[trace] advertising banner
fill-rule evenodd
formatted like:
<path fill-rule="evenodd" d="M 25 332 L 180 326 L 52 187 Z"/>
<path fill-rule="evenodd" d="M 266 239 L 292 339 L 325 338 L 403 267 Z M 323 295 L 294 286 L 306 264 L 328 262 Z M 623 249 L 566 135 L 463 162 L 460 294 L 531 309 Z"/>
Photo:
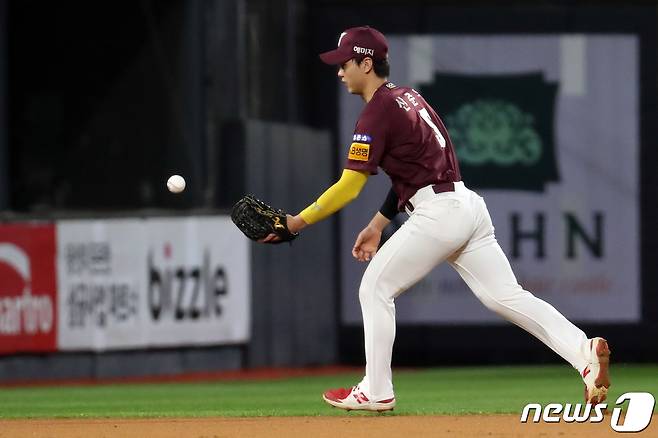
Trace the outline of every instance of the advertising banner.
<path fill-rule="evenodd" d="M 29 352 L 47 352 L 56 350 L 57 314 L 55 253 L 55 227 L 51 224 L 25 223 L 21 224 L 0 224 L 0 353 Z"/>
<path fill-rule="evenodd" d="M 226 217 L 187 217 L 183 218 L 59 221 L 58 226 L 58 256 L 60 320 L 59 347 L 65 350 L 89 349 L 98 350 L 142 347 L 242 343 L 248 341 L 250 324 L 250 269 L 248 243 Z"/>
<path fill-rule="evenodd" d="M 78 349 L 132 348 L 146 345 L 145 332 L 146 311 L 145 307 L 146 271 L 145 249 L 147 240 L 143 220 L 135 219 L 115 220 L 69 220 L 57 222 L 58 243 L 58 291 L 60 314 L 59 347 L 65 350 Z"/>
<path fill-rule="evenodd" d="M 392 83 L 414 87 L 431 104 L 446 124 L 458 155 L 464 183 L 484 197 L 496 228 L 497 239 L 507 255 L 522 286 L 553 305 L 571 320 L 589 322 L 636 322 L 640 319 L 639 222 L 639 160 L 638 39 L 632 35 L 410 35 L 389 37 Z M 480 304 L 457 274 L 445 263 L 396 300 L 398 323 L 501 323 L 501 319 Z M 372 177 L 359 198 L 342 212 L 342 319 L 350 325 L 361 321 L 357 290 L 365 266 L 348 256 L 356 237 L 378 209 L 391 185 L 386 175 Z M 347 94 L 340 85 L 340 137 L 345 147 L 340 153 L 340 163 L 344 163 L 356 120 L 364 104 L 360 98 Z M 392 233 L 407 217 L 401 213 L 386 232 Z"/>
<path fill-rule="evenodd" d="M 148 221 L 146 265 L 148 274 L 146 287 L 147 323 L 148 344 L 153 345 L 230 343 L 246 342 L 249 338 L 250 320 L 250 284 L 249 241 L 241 234 L 228 217 L 223 218 L 167 219 L 153 219 Z"/>

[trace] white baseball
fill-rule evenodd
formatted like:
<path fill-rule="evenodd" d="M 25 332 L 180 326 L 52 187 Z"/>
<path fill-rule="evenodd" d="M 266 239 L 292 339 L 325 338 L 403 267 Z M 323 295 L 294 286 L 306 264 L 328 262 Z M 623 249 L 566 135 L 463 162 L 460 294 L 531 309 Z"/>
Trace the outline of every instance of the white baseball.
<path fill-rule="evenodd" d="M 167 182 L 167 187 L 170 192 L 175 193 L 180 193 L 185 189 L 186 185 L 185 179 L 179 175 L 172 175 Z"/>

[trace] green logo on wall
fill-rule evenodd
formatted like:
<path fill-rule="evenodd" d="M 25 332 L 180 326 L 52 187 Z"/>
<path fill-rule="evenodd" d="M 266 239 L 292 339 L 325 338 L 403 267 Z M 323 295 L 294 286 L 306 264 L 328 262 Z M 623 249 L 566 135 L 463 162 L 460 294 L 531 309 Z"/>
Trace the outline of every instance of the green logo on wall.
<path fill-rule="evenodd" d="M 554 103 L 558 86 L 544 81 L 542 74 L 472 76 L 441 74 L 436 74 L 432 83 L 421 86 L 421 92 L 443 118 L 460 161 L 460 167 L 466 184 L 475 188 L 490 188 L 543 191 L 547 182 L 558 180 L 553 137 Z"/>
<path fill-rule="evenodd" d="M 459 145 L 459 156 L 462 162 L 471 165 L 479 165 L 489 162 L 502 166 L 507 166 L 515 164 L 532 165 L 539 160 L 542 150 L 541 138 L 533 128 L 534 118 L 531 114 L 525 113 L 517 106 L 512 103 L 499 100 L 478 100 L 463 105 L 454 113 L 447 116 L 447 123 L 450 128 L 450 135 L 454 144 Z"/>

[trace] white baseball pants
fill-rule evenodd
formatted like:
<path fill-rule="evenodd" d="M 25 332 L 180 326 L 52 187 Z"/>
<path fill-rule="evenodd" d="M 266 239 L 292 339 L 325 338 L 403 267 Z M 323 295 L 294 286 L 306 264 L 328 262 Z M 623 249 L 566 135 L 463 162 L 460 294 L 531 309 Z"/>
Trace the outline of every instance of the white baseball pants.
<path fill-rule="evenodd" d="M 586 335 L 549 304 L 526 291 L 519 285 L 507 259 L 495 238 L 493 225 L 483 198 L 458 181 L 453 192 L 435 193 L 430 185 L 421 189 L 409 200 L 414 207 L 409 218 L 380 249 L 369 263 L 361 282 L 359 296 L 363 316 L 366 362 L 366 373 L 359 387 L 372 400 L 388 399 L 394 396 L 391 367 L 391 359 L 396 327 L 394 299 L 425 276 L 440 263 L 447 260 L 483 304 L 507 320 L 521 327 L 543 342 L 580 372 L 586 367 L 589 349 Z"/>

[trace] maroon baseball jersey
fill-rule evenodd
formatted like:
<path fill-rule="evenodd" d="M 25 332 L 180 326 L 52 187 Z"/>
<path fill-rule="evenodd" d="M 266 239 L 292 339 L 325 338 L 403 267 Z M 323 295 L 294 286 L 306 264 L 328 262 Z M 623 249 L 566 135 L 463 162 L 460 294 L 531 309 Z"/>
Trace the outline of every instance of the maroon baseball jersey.
<path fill-rule="evenodd" d="M 418 189 L 431 184 L 460 181 L 461 177 L 455 152 L 444 124 L 435 112 L 416 90 L 406 87 L 400 87 L 388 82 L 377 89 L 372 98 L 364 108 L 357 122 L 345 167 L 352 170 L 367 171 L 376 175 L 378 166 L 382 168 L 391 179 L 393 188 L 399 197 L 398 209 L 402 210 L 407 201 L 413 196 Z"/>

